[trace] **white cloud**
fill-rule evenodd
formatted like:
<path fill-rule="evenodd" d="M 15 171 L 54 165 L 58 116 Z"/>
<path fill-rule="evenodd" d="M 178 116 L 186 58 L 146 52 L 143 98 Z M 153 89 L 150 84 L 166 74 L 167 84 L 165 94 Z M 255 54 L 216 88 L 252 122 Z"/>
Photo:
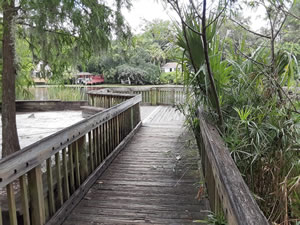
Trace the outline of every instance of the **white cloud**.
<path fill-rule="evenodd" d="M 155 19 L 170 20 L 177 17 L 176 13 L 175 12 L 168 9 L 165 9 L 165 5 L 162 1 L 148 0 L 133 0 L 132 2 L 132 6 L 131 10 L 123 9 L 122 12 L 128 22 L 132 28 L 132 29 L 134 33 L 138 33 L 142 31 L 144 20 L 151 21 Z"/>

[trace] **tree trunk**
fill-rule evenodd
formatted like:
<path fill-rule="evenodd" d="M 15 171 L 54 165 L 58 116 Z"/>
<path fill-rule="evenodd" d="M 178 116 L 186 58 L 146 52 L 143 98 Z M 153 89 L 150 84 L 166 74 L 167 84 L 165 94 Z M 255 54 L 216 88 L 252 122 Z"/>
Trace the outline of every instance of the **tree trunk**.
<path fill-rule="evenodd" d="M 14 0 L 3 0 L 2 6 L 3 12 L 3 44 L 2 48 L 3 52 L 3 63 L 2 86 L 2 158 L 20 149 L 16 125 L 16 116 L 15 91 L 16 69 L 15 46 L 15 19 L 16 11 L 15 4 Z"/>
<path fill-rule="evenodd" d="M 216 107 L 217 112 L 219 117 L 219 124 L 222 131 L 223 131 L 224 127 L 224 124 L 223 117 L 219 100 L 213 75 L 210 65 L 209 55 L 208 51 L 208 47 L 206 35 L 206 0 L 203 0 L 203 4 L 202 23 L 202 36 L 203 44 L 205 59 L 207 67 L 207 70 L 210 82 L 212 94 L 215 101 Z"/>

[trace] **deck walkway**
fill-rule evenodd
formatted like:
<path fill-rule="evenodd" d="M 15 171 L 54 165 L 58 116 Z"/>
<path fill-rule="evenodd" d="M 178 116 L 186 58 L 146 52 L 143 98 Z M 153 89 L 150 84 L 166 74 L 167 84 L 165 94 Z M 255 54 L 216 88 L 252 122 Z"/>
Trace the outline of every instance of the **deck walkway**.
<path fill-rule="evenodd" d="M 171 107 L 158 106 L 153 110 L 147 112 L 147 118 L 143 119 L 143 125 L 139 131 L 103 174 L 96 182 L 83 199 L 77 206 L 66 220 L 63 225 L 107 224 L 190 224 L 195 220 L 204 218 L 205 214 L 202 210 L 208 209 L 208 202 L 205 198 L 199 201 L 195 198 L 197 195 L 199 186 L 199 180 L 197 168 L 197 160 L 185 160 L 185 153 L 184 149 L 186 141 L 185 129 L 182 127 L 184 119 L 181 114 Z"/>

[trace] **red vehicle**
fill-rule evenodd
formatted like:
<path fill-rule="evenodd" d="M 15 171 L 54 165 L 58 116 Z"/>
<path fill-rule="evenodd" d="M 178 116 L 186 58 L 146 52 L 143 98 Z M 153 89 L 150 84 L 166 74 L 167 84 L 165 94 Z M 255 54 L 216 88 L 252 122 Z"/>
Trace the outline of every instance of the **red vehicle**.
<path fill-rule="evenodd" d="M 93 75 L 95 76 L 91 76 L 90 79 L 85 83 L 88 85 L 92 85 L 104 83 L 104 79 L 103 75 Z"/>

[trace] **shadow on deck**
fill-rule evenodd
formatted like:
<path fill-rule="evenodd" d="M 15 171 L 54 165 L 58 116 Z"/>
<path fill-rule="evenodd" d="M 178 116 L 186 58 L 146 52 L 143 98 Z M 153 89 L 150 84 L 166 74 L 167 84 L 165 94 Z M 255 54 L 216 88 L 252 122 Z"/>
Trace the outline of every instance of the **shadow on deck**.
<path fill-rule="evenodd" d="M 196 198 L 199 188 L 199 176 L 197 160 L 186 146 L 189 136 L 183 127 L 184 117 L 172 107 L 168 106 L 160 106 L 156 107 L 141 107 L 141 112 L 143 120 L 143 125 L 135 136 L 119 154 L 105 172 L 100 176 L 92 187 L 68 217 L 63 225 L 96 224 L 189 224 L 198 219 L 202 219 L 207 215 L 201 211 L 209 209 L 208 202 L 206 197 L 199 201 Z"/>

